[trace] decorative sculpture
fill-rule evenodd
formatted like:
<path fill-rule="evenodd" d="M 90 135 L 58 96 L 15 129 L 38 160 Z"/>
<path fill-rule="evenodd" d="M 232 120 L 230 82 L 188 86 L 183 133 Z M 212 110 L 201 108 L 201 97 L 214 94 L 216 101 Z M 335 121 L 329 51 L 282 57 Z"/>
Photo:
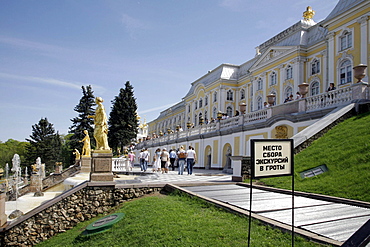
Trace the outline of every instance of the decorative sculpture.
<path fill-rule="evenodd" d="M 75 151 L 72 153 L 75 155 L 75 159 L 78 160 L 80 160 L 81 156 L 80 158 L 80 153 L 76 148 Z"/>
<path fill-rule="evenodd" d="M 85 136 L 80 142 L 83 142 L 82 155 L 84 157 L 90 157 L 91 155 L 90 138 L 87 130 L 84 130 Z"/>
<path fill-rule="evenodd" d="M 93 118 L 95 127 L 94 128 L 94 137 L 96 141 L 96 149 L 99 150 L 110 150 L 110 148 L 108 144 L 108 140 L 107 136 L 108 132 L 108 121 L 103 104 L 103 100 L 101 97 L 97 97 L 96 100 L 96 104 L 98 105 L 95 111 L 95 115 L 93 116 L 88 116 L 89 118 Z"/>

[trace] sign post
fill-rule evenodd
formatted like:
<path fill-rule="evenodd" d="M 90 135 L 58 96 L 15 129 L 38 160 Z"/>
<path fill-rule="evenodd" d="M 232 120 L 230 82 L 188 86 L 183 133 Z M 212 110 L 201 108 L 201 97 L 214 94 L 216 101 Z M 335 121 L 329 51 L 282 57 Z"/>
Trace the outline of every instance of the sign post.
<path fill-rule="evenodd" d="M 251 224 L 252 202 L 252 179 L 272 177 L 285 176 L 292 176 L 292 246 L 294 246 L 294 173 L 293 175 L 294 167 L 294 144 L 292 139 L 255 139 L 251 141 L 251 167 L 250 190 L 250 209 L 249 228 L 248 247 L 250 244 L 250 232 Z"/>

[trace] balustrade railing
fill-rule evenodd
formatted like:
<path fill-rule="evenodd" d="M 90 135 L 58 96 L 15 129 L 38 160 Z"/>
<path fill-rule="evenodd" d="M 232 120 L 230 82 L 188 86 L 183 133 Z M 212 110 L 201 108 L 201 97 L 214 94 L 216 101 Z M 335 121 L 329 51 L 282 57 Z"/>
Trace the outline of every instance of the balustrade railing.
<path fill-rule="evenodd" d="M 246 125 L 256 121 L 268 119 L 274 115 L 284 114 L 288 114 L 301 111 L 313 111 L 347 104 L 356 99 L 369 99 L 369 89 L 367 85 L 354 84 L 354 85 L 344 88 L 331 91 L 317 95 L 294 101 L 288 103 L 266 108 L 253 112 L 244 114 L 226 119 L 220 120 L 213 123 L 200 125 L 189 129 L 146 141 L 138 144 L 137 149 L 146 146 L 155 146 L 165 140 L 173 141 L 179 139 L 201 134 L 212 132 L 223 129 Z M 366 88 L 361 90 L 360 86 Z"/>
<path fill-rule="evenodd" d="M 129 171 L 130 169 L 130 164 L 128 159 L 126 158 L 112 158 L 112 172 L 118 172 Z"/>

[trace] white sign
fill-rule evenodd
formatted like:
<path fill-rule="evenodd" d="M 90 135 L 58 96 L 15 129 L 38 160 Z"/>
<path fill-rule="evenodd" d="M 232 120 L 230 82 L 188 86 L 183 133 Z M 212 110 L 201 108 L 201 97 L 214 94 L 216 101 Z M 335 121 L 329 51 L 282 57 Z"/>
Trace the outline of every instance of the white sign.
<path fill-rule="evenodd" d="M 256 139 L 251 141 L 252 170 L 252 178 L 257 178 L 279 176 L 293 175 L 294 155 L 293 139 Z"/>

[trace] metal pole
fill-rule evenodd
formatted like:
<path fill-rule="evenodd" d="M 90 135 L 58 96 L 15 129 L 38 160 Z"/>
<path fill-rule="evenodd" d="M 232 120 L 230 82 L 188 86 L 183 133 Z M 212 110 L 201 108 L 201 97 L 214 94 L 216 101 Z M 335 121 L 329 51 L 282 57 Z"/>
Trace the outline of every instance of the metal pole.
<path fill-rule="evenodd" d="M 251 222 L 252 215 L 251 217 L 252 211 L 252 176 L 250 176 L 250 200 L 249 204 L 250 202 L 249 215 L 249 222 L 248 237 L 248 247 L 250 246 L 251 230 L 251 224 L 252 220 Z"/>

